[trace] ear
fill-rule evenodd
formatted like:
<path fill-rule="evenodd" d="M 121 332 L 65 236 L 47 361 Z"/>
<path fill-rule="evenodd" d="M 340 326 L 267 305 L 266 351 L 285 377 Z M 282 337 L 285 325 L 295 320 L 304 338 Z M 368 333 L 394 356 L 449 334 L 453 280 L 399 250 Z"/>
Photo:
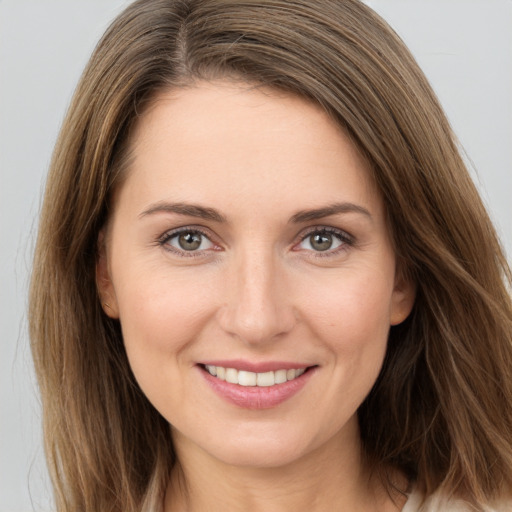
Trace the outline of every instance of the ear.
<path fill-rule="evenodd" d="M 414 304 L 416 293 L 416 286 L 412 279 L 403 272 L 397 271 L 395 278 L 395 283 L 393 291 L 390 315 L 390 325 L 397 325 L 401 323 L 409 316 Z"/>
<path fill-rule="evenodd" d="M 119 319 L 118 305 L 110 271 L 106 243 L 106 236 L 104 230 L 101 230 L 98 237 L 97 247 L 96 276 L 96 284 L 102 307 L 106 315 L 112 318 Z"/>

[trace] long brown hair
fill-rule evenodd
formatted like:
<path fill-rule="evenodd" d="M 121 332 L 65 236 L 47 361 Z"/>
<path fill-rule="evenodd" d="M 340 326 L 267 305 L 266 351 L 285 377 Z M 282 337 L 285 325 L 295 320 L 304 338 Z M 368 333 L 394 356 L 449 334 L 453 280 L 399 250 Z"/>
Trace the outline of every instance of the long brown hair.
<path fill-rule="evenodd" d="M 385 202 L 400 270 L 416 283 L 417 297 L 411 316 L 402 324 L 391 329 L 386 359 L 379 379 L 359 411 L 364 453 L 376 469 L 398 468 L 428 496 L 439 489 L 446 494 L 462 496 L 477 509 L 512 486 L 512 307 L 507 285 L 512 277 L 494 230 L 460 156 L 453 133 L 425 77 L 397 35 L 368 7 L 356 0 L 139 0 L 126 9 L 113 23 L 96 48 L 78 86 L 55 149 L 42 210 L 30 295 L 30 328 L 33 353 L 42 396 L 46 451 L 59 511 L 138 511 L 161 499 L 174 459 L 168 424 L 150 404 L 134 380 L 124 351 L 120 325 L 103 314 L 95 283 L 98 233 L 108 218 L 111 193 L 123 180 L 130 131 L 145 105 L 161 90 L 189 85 L 198 80 L 226 77 L 277 88 L 317 103 L 342 126 L 367 159 Z"/>

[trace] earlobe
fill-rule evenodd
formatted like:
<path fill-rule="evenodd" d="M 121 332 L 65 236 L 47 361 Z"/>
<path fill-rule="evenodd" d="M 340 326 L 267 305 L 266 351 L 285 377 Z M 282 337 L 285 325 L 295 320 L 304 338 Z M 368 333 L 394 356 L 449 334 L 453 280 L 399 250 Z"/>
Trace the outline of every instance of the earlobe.
<path fill-rule="evenodd" d="M 397 325 L 403 322 L 408 317 L 412 310 L 414 304 L 416 293 L 416 287 L 414 282 L 409 278 L 402 275 L 397 275 L 394 288 L 390 316 L 390 325 Z"/>
<path fill-rule="evenodd" d="M 105 314 L 111 318 L 118 319 L 119 317 L 117 300 L 111 277 L 108 263 L 107 252 L 105 241 L 105 234 L 103 230 L 99 232 L 98 241 L 98 247 L 96 265 L 96 284 L 100 301 Z"/>

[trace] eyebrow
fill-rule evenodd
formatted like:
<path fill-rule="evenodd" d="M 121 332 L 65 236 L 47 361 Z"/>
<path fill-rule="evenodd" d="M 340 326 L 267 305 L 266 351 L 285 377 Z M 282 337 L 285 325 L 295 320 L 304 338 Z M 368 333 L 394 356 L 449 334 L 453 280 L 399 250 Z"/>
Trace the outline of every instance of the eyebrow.
<path fill-rule="evenodd" d="M 373 220 L 371 213 L 365 208 L 357 204 L 346 202 L 335 203 L 328 206 L 316 209 L 309 209 L 300 211 L 293 215 L 291 219 L 292 223 L 300 223 L 319 219 L 333 215 L 349 213 L 356 213 L 365 215 L 371 220 Z"/>
<path fill-rule="evenodd" d="M 227 222 L 226 217 L 215 209 L 194 204 L 184 203 L 171 203 L 162 201 L 151 206 L 142 212 L 139 216 L 139 218 L 158 213 L 173 213 L 181 215 L 189 216 L 222 223 Z M 294 214 L 291 218 L 291 223 L 301 223 L 319 219 L 333 215 L 349 213 L 358 213 L 366 216 L 372 221 L 372 216 L 367 209 L 357 204 L 346 202 L 342 202 L 315 209 L 310 209 L 302 210 Z"/>
<path fill-rule="evenodd" d="M 215 209 L 198 205 L 186 203 L 180 203 L 158 202 L 142 212 L 139 216 L 140 218 L 157 213 L 172 213 L 194 217 L 201 218 L 207 220 L 219 222 L 226 222 L 226 218 Z"/>

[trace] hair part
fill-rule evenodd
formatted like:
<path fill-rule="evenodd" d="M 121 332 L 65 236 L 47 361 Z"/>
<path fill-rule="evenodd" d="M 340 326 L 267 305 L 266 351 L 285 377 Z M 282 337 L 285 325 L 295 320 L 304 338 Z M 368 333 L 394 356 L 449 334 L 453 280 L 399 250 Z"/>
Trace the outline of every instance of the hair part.
<path fill-rule="evenodd" d="M 96 48 L 78 86 L 53 155 L 42 211 L 30 292 L 30 331 L 34 358 L 42 396 L 46 451 L 59 511 L 138 511 L 161 499 L 174 459 L 169 426 L 143 395 L 133 377 L 125 352 L 119 323 L 103 315 L 95 281 L 98 234 L 108 218 L 113 192 L 121 185 L 130 161 L 130 134 L 139 116 L 160 91 L 194 85 L 195 81 L 231 78 L 300 96 L 321 106 L 347 133 L 367 160 L 384 200 L 401 271 L 416 283 L 417 297 L 413 312 L 403 324 L 391 328 L 387 355 L 379 379 L 358 412 L 365 455 L 379 471 L 397 467 L 428 495 L 440 488 L 445 494 L 463 497 L 477 509 L 512 486 L 512 307 L 506 283 L 512 283 L 511 273 L 491 223 L 457 149 L 456 139 L 428 82 L 401 40 L 376 14 L 358 0 L 139 0 L 127 8 L 113 23 Z"/>

